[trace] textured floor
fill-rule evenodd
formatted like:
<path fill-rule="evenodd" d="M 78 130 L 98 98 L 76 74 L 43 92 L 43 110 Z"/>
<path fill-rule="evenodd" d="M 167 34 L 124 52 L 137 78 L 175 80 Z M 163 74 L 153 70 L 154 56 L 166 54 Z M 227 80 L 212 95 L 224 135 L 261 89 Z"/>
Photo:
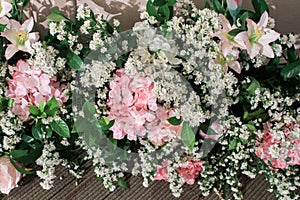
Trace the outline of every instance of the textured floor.
<path fill-rule="evenodd" d="M 103 187 L 102 183 L 96 180 L 91 168 L 88 169 L 84 177 L 79 181 L 76 187 L 76 179 L 69 175 L 64 168 L 58 168 L 56 175 L 64 178 L 61 180 L 58 178 L 55 183 L 55 188 L 48 191 L 42 189 L 39 184 L 39 178 L 31 176 L 24 177 L 20 183 L 18 188 L 16 188 L 7 196 L 0 196 L 0 199 L 5 200 L 101 200 L 105 199 L 110 200 L 137 200 L 141 199 L 146 200 L 176 200 L 171 193 L 166 182 L 160 181 L 152 182 L 147 189 L 142 186 L 143 179 L 140 177 L 127 176 L 126 181 L 130 188 L 126 190 L 119 188 L 113 192 L 110 192 Z M 266 191 L 267 184 L 261 176 L 253 180 L 244 180 L 244 186 L 243 191 L 245 195 L 244 200 L 275 200 L 276 198 L 270 193 Z M 193 186 L 185 186 L 183 194 L 178 200 L 216 200 L 220 199 L 216 194 L 205 198 L 200 193 L 197 184 Z"/>

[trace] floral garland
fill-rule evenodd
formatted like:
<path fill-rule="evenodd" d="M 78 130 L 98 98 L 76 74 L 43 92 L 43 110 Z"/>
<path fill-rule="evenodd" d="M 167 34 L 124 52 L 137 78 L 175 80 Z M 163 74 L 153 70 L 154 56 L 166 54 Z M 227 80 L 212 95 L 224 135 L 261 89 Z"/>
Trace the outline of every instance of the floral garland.
<path fill-rule="evenodd" d="M 57 10 L 51 9 L 48 26 L 49 30 L 43 40 L 37 32 L 31 32 L 34 25 L 33 17 L 22 22 L 23 10 L 29 0 L 14 0 L 10 3 L 0 0 L 0 43 L 4 47 L 0 52 L 1 69 L 0 78 L 0 191 L 6 195 L 18 184 L 23 174 L 36 174 L 41 180 L 40 184 L 45 190 L 54 187 L 55 169 L 59 165 L 67 168 L 71 174 L 80 179 L 85 171 L 80 162 L 86 160 L 92 163 L 96 175 L 111 192 L 118 186 L 127 188 L 123 178 L 126 173 L 144 176 L 143 186 L 147 187 L 150 181 L 159 180 L 167 181 L 174 196 L 179 197 L 184 184 L 198 184 L 202 195 L 206 196 L 215 191 L 221 198 L 229 198 L 229 192 L 236 199 L 242 199 L 240 176 L 245 175 L 252 179 L 262 173 L 278 199 L 298 199 L 300 154 L 300 97 L 299 86 L 300 62 L 294 46 L 295 35 L 281 35 L 274 30 L 275 22 L 268 14 L 269 8 L 264 0 L 251 0 L 255 11 L 241 10 L 242 0 L 206 0 L 205 9 L 200 10 L 189 0 L 148 0 L 146 12 L 141 13 L 141 21 L 135 24 L 132 30 L 121 32 L 120 23 L 114 19 L 112 25 L 101 16 L 96 16 L 86 5 L 79 5 L 73 22 Z"/>

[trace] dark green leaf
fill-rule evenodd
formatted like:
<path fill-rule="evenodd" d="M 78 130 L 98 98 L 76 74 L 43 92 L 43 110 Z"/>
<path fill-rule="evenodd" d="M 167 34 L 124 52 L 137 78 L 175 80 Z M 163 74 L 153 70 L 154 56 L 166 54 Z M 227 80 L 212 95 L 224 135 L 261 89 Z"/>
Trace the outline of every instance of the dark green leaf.
<path fill-rule="evenodd" d="M 298 60 L 285 66 L 281 71 L 281 76 L 285 77 L 283 78 L 286 79 L 292 78 L 298 76 L 299 76 L 300 72 L 300 60 Z"/>
<path fill-rule="evenodd" d="M 225 12 L 226 12 L 221 3 L 217 0 L 212 0 L 212 5 L 214 10 L 219 13 L 225 14 Z"/>
<path fill-rule="evenodd" d="M 260 16 L 264 13 L 264 11 L 270 12 L 269 11 L 269 9 L 267 4 L 265 0 L 251 0 L 252 2 L 253 7 L 256 13 Z"/>
<path fill-rule="evenodd" d="M 59 105 L 55 97 L 53 97 L 46 103 L 44 111 L 45 111 L 45 112 L 48 116 L 52 116 L 52 117 L 56 116 L 56 115 L 59 110 Z"/>
<path fill-rule="evenodd" d="M 195 134 L 191 127 L 190 128 L 189 122 L 183 122 L 182 130 L 181 135 L 181 139 L 185 146 L 186 145 L 191 151 L 194 147 L 195 143 Z"/>
<path fill-rule="evenodd" d="M 205 3 L 205 4 L 204 8 L 211 9 L 211 7 L 208 1 L 209 0 L 206 0 Z"/>
<path fill-rule="evenodd" d="M 0 101 L 0 111 L 1 111 L 5 110 L 8 106 L 8 99 L 4 98 L 1 98 Z"/>
<path fill-rule="evenodd" d="M 50 124 L 51 129 L 58 134 L 63 137 L 68 138 L 70 137 L 70 131 L 68 126 L 62 119 L 58 119 L 58 120 L 51 121 Z"/>
<path fill-rule="evenodd" d="M 167 2 L 168 6 L 174 6 L 177 2 L 177 0 L 168 0 L 168 4 Z"/>
<path fill-rule="evenodd" d="M 181 124 L 182 120 L 180 119 L 175 118 L 177 117 L 172 117 L 166 120 L 172 125 L 177 126 Z"/>
<path fill-rule="evenodd" d="M 168 3 L 168 0 L 154 0 L 152 4 L 155 6 L 163 6 Z M 152 0 L 150 0 L 150 1 L 151 1 Z"/>
<path fill-rule="evenodd" d="M 39 109 L 41 112 L 44 112 L 45 105 L 45 101 L 43 100 L 40 102 Z"/>
<path fill-rule="evenodd" d="M 148 14 L 151 16 L 157 17 L 158 16 L 157 13 L 156 9 L 151 0 L 148 0 L 146 7 Z"/>
<path fill-rule="evenodd" d="M 229 35 L 234 36 L 235 36 L 239 33 L 243 31 L 244 31 L 244 30 L 240 28 L 235 28 L 237 29 L 234 29 L 228 32 Z"/>
<path fill-rule="evenodd" d="M 168 6 L 166 5 L 159 7 L 158 11 L 158 15 L 159 14 L 163 17 L 165 21 L 169 20 L 170 16 L 170 10 Z"/>
<path fill-rule="evenodd" d="M 33 171 L 27 171 L 27 170 L 23 168 L 15 162 L 12 155 L 10 155 L 10 161 L 12 164 L 20 173 L 25 174 L 35 174 L 35 172 Z"/>
<path fill-rule="evenodd" d="M 43 132 L 43 128 L 41 123 L 39 122 L 37 122 L 32 128 L 32 133 L 33 137 L 37 140 L 42 140 L 43 138 L 44 133 Z"/>
<path fill-rule="evenodd" d="M 295 62 L 298 58 L 297 59 L 297 54 L 295 48 L 296 47 L 291 47 L 293 48 L 288 48 L 287 50 L 288 62 L 290 63 Z"/>
<path fill-rule="evenodd" d="M 67 54 L 67 64 L 73 69 L 77 70 L 82 69 L 83 63 L 82 59 L 77 55 L 74 53 L 70 51 Z"/>
<path fill-rule="evenodd" d="M 250 85 L 247 89 L 247 90 L 250 94 L 255 95 L 255 91 L 256 89 L 261 87 L 259 82 L 255 79 L 252 79 L 252 81 Z"/>

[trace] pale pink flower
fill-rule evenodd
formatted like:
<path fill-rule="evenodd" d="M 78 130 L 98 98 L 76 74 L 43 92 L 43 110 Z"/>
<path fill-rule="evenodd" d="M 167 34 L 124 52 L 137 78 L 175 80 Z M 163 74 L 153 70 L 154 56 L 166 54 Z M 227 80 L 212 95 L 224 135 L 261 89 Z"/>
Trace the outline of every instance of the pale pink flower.
<path fill-rule="evenodd" d="M 232 50 L 230 54 L 229 53 L 226 57 L 222 54 L 219 54 L 215 60 L 215 63 L 221 65 L 223 71 L 226 72 L 228 71 L 228 68 L 230 68 L 232 69 L 239 74 L 241 73 L 241 66 L 239 62 L 238 63 L 239 51 L 237 49 L 233 49 L 235 50 Z"/>
<path fill-rule="evenodd" d="M 245 49 L 246 47 L 244 43 L 244 42 L 235 39 L 235 37 L 229 34 L 230 31 L 236 28 L 236 27 L 234 24 L 232 27 L 230 23 L 224 15 L 220 14 L 219 16 L 221 20 L 222 28 L 223 26 L 222 30 L 218 31 L 213 35 L 217 37 L 221 40 L 222 44 L 222 52 L 225 57 L 229 54 L 231 54 L 234 47 Z"/>
<path fill-rule="evenodd" d="M 178 135 L 180 131 L 180 126 L 175 127 L 167 123 L 167 119 L 169 118 L 169 114 L 167 110 L 161 106 L 157 105 L 155 94 L 153 90 L 154 86 L 154 82 L 150 79 L 146 77 L 136 76 L 130 76 L 124 73 L 124 69 L 117 70 L 115 79 L 111 82 L 110 86 L 109 99 L 107 104 L 110 108 L 109 117 L 110 120 L 116 120 L 110 130 L 112 130 L 114 139 L 123 139 L 126 135 L 128 140 L 136 140 L 138 136 L 140 137 L 144 136 L 148 133 L 149 140 L 155 145 L 160 146 Z"/>
<path fill-rule="evenodd" d="M 8 61 L 13 55 L 19 51 L 29 52 L 31 48 L 31 44 L 35 42 L 39 39 L 39 35 L 38 32 L 31 33 L 29 32 L 33 29 L 34 21 L 32 17 L 27 20 L 21 25 L 18 21 L 14 20 L 10 20 L 10 29 L 9 29 L 5 31 L 0 35 L 6 38 L 12 43 L 8 45 L 8 46 L 5 53 L 5 57 Z"/>
<path fill-rule="evenodd" d="M 180 174 L 185 180 L 187 184 L 191 185 L 195 183 L 195 179 L 199 176 L 200 173 L 204 171 L 204 166 L 203 168 L 202 162 L 193 162 L 189 161 L 188 164 L 185 165 L 178 168 L 177 169 L 177 170 Z"/>
<path fill-rule="evenodd" d="M 10 191 L 16 187 L 17 187 L 17 184 L 20 180 L 22 176 L 22 174 L 18 171 L 15 168 L 11 163 L 9 158 L 7 157 L 0 157 L 0 192 L 5 194 L 9 194 Z"/>
<path fill-rule="evenodd" d="M 265 11 L 261 17 L 259 22 L 256 24 L 253 20 L 249 19 L 247 19 L 247 23 L 248 31 L 245 31 L 238 34 L 235 38 L 236 40 L 241 42 L 245 42 L 246 48 L 249 55 L 252 60 L 255 57 L 260 53 L 265 56 L 270 58 L 274 58 L 274 53 L 271 46 L 269 44 L 272 42 L 276 41 L 280 36 L 281 35 L 273 30 L 266 28 L 268 23 L 268 13 Z"/>
<path fill-rule="evenodd" d="M 187 163 L 176 169 L 180 175 L 184 178 L 186 183 L 190 185 L 194 184 L 196 179 L 199 175 L 200 173 L 204 171 L 204 166 L 203 168 L 202 162 L 198 161 L 187 161 Z M 169 181 L 167 177 L 168 172 L 167 168 L 168 164 L 168 161 L 162 162 L 163 166 L 158 168 L 157 169 L 154 175 L 154 179 L 157 180 L 163 180 L 169 182 Z"/>
<path fill-rule="evenodd" d="M 30 66 L 23 60 L 19 60 L 15 67 L 9 66 L 9 68 L 12 72 L 12 79 L 8 79 L 8 90 L 6 93 L 6 97 L 14 100 L 14 104 L 12 110 L 21 120 L 25 121 L 29 119 L 29 111 L 28 106 L 32 105 L 37 106 L 43 101 L 46 102 L 54 96 L 60 105 L 67 101 L 68 98 L 63 95 L 62 90 L 63 88 L 59 88 L 59 84 L 56 80 L 56 77 L 50 77 L 40 69 L 36 69 Z"/>
<path fill-rule="evenodd" d="M 300 165 L 300 139 L 297 132 L 292 132 L 295 130 L 299 130 L 300 125 L 295 122 L 288 124 L 282 123 L 281 127 L 277 121 L 271 121 L 264 124 L 263 134 L 258 140 L 255 151 L 256 155 L 260 158 L 267 164 L 271 164 L 270 169 L 275 170 L 288 168 L 289 165 Z"/>
<path fill-rule="evenodd" d="M 9 3 L 4 0 L 0 0 L 0 18 L 4 17 L 6 15 L 11 11 L 12 7 L 11 3 Z"/>
<path fill-rule="evenodd" d="M 154 179 L 157 180 L 163 180 L 167 182 L 169 182 L 169 181 L 167 177 L 168 171 L 167 169 L 168 161 L 166 161 L 161 164 L 163 164 L 162 167 L 157 168 L 157 170 L 154 175 Z"/>

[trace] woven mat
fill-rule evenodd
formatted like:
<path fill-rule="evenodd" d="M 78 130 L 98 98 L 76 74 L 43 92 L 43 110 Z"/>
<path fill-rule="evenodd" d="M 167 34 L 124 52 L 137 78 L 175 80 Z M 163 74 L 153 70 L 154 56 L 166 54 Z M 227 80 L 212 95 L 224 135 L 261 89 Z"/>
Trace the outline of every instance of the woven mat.
<path fill-rule="evenodd" d="M 147 189 L 142 186 L 143 177 L 125 176 L 125 182 L 129 185 L 129 189 L 126 190 L 119 188 L 112 192 L 104 188 L 101 182 L 96 180 L 91 167 L 88 167 L 86 174 L 82 179 L 76 182 L 76 179 L 67 173 L 66 169 L 59 167 L 56 172 L 57 177 L 54 188 L 50 190 L 43 190 L 39 184 L 39 178 L 34 176 L 28 176 L 23 178 L 18 187 L 11 191 L 11 192 L 8 196 L 1 195 L 0 199 L 5 200 L 101 200 L 105 199 L 110 200 L 175 200 L 216 200 L 220 199 L 216 194 L 206 197 L 202 197 L 197 184 L 192 185 L 194 186 L 184 185 L 184 191 L 180 198 L 176 198 L 171 194 L 168 183 L 161 181 L 152 182 Z M 276 199 L 273 194 L 266 191 L 267 184 L 262 177 L 258 177 L 254 180 L 242 179 L 243 185 L 244 200 L 274 200 Z"/>

